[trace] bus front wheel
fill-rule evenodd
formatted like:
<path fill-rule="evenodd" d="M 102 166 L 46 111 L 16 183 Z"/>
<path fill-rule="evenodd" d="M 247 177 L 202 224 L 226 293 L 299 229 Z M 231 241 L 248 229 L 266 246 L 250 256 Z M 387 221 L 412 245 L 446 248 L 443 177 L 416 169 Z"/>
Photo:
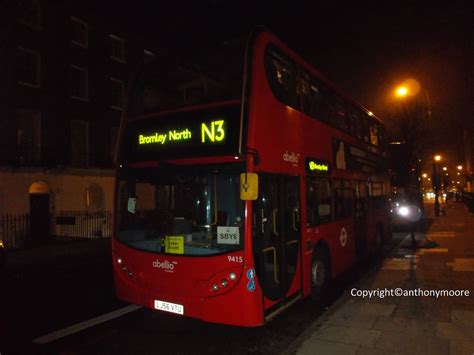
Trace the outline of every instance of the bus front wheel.
<path fill-rule="evenodd" d="M 326 292 L 330 277 L 330 272 L 329 259 L 327 255 L 323 249 L 316 249 L 314 253 L 313 258 L 311 269 L 311 282 L 312 288 L 311 297 L 316 300 L 320 299 Z"/>

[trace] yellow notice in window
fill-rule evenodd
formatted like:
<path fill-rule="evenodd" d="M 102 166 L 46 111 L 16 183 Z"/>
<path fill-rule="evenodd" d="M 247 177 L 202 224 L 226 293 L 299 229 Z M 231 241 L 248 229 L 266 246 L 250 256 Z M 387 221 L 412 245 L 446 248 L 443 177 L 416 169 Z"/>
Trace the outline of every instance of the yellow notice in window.
<path fill-rule="evenodd" d="M 165 239 L 165 251 L 166 253 L 179 254 L 184 254 L 184 236 L 166 236 Z"/>

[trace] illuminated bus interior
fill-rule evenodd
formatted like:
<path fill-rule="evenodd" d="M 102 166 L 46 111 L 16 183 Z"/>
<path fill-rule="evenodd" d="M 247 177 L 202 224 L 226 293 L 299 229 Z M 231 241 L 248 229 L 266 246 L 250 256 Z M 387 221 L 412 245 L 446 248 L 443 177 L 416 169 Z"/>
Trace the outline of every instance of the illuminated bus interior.
<path fill-rule="evenodd" d="M 237 250 L 243 247 L 243 235 L 244 203 L 239 197 L 239 171 L 214 167 L 205 169 L 175 169 L 171 167 L 162 169 L 121 169 L 117 182 L 117 206 L 116 235 L 118 240 L 133 248 L 150 252 L 184 255 L 209 255 Z"/>

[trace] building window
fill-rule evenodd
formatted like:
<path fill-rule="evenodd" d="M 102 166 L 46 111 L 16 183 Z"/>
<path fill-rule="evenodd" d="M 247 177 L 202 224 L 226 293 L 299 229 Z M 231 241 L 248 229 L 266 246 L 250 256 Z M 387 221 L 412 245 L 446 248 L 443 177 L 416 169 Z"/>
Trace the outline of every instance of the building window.
<path fill-rule="evenodd" d="M 41 57 L 39 52 L 21 47 L 19 47 L 18 50 L 17 66 L 18 80 L 19 84 L 33 87 L 37 88 L 41 87 Z"/>
<path fill-rule="evenodd" d="M 88 73 L 87 69 L 83 68 L 74 65 L 70 65 L 70 97 L 83 100 L 88 100 Z"/>
<path fill-rule="evenodd" d="M 41 158 L 41 112 L 37 111 L 20 109 L 16 111 L 17 131 L 17 142 L 18 160 L 21 165 L 39 163 Z"/>
<path fill-rule="evenodd" d="M 21 0 L 18 2 L 19 12 L 19 22 L 24 25 L 36 30 L 40 30 L 42 23 L 42 15 L 41 8 L 40 4 L 38 0 Z"/>
<path fill-rule="evenodd" d="M 77 18 L 73 17 L 71 17 L 71 43 L 72 43 L 79 46 L 84 48 L 88 48 L 88 24 L 85 22 Z"/>
<path fill-rule="evenodd" d="M 71 123 L 70 141 L 71 143 L 70 147 L 71 157 L 71 165 L 78 167 L 88 167 L 89 159 L 89 142 L 88 127 L 88 123 L 83 121 L 73 120 Z"/>
<path fill-rule="evenodd" d="M 103 188 L 99 185 L 95 183 L 90 183 L 86 189 L 85 194 L 85 206 L 89 212 L 94 212 L 103 211 L 104 207 L 104 193 Z"/>
<path fill-rule="evenodd" d="M 120 62 L 125 63 L 125 41 L 121 38 L 114 35 L 110 35 L 110 58 L 116 60 Z"/>
<path fill-rule="evenodd" d="M 112 162 L 115 162 L 115 155 L 118 139 L 119 131 L 119 127 L 112 127 L 111 130 L 111 158 Z"/>
<path fill-rule="evenodd" d="M 123 109 L 124 101 L 124 82 L 121 80 L 113 78 L 111 78 L 111 102 L 110 107 L 118 110 L 122 110 Z"/>
<path fill-rule="evenodd" d="M 148 64 L 154 61 L 156 56 L 155 55 L 153 52 L 146 50 L 145 49 L 143 53 L 144 57 L 144 64 Z"/>

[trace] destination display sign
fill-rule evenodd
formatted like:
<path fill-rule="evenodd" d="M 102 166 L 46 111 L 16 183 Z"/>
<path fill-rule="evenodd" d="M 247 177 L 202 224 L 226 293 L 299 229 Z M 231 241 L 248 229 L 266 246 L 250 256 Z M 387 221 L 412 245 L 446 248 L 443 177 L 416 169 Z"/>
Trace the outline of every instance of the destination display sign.
<path fill-rule="evenodd" d="M 149 117 L 129 123 L 125 133 L 124 154 L 127 161 L 140 161 L 219 155 L 238 155 L 240 127 L 240 107 L 234 106 L 228 106 L 190 112 L 175 113 L 162 117 Z"/>
<path fill-rule="evenodd" d="M 324 175 L 328 175 L 330 171 L 329 162 L 324 160 L 313 158 L 307 158 L 306 161 L 306 171 L 310 174 Z"/>

